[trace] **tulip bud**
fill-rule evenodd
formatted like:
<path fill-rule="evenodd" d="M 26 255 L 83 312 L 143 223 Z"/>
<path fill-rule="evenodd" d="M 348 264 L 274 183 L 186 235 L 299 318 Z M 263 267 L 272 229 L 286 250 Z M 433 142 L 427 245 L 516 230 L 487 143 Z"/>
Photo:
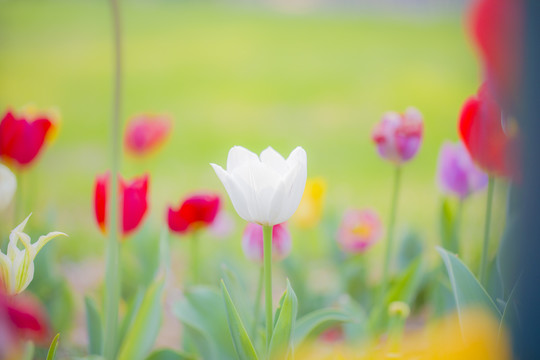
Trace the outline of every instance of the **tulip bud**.
<path fill-rule="evenodd" d="M 372 138 L 376 145 L 379 155 L 385 159 L 397 165 L 404 163 L 412 159 L 416 154 L 422 142 L 423 130 L 423 120 L 422 115 L 415 107 L 410 107 L 402 114 L 395 112 L 388 112 L 384 114 L 381 120 L 375 127 L 372 133 Z"/>
<path fill-rule="evenodd" d="M 0 211 L 6 209 L 11 202 L 14 196 L 17 187 L 17 183 L 15 175 L 11 172 L 9 168 L 1 164 L 0 165 Z"/>
<path fill-rule="evenodd" d="M 383 230 L 380 219 L 376 212 L 369 210 L 347 210 L 343 216 L 338 232 L 337 242 L 343 251 L 351 253 L 362 253 L 366 251 L 374 244 L 382 238 Z"/>
<path fill-rule="evenodd" d="M 244 253 L 248 259 L 258 262 L 262 262 L 264 253 L 263 238 L 263 226 L 253 223 L 248 223 L 244 231 L 242 239 L 242 246 Z M 285 223 L 274 225 L 272 231 L 272 252 L 273 260 L 282 260 L 290 253 L 292 245 L 290 234 Z"/>
<path fill-rule="evenodd" d="M 230 197 L 236 211 L 244 220 L 262 225 L 271 226 L 287 221 L 297 209 L 303 194 L 307 176 L 307 160 L 305 151 L 300 147 L 294 149 L 286 160 L 278 153 L 270 147 L 263 151 L 259 157 L 250 151 L 240 146 L 235 146 L 229 152 L 227 163 L 227 171 L 217 164 L 211 164 Z"/>
<path fill-rule="evenodd" d="M 438 181 L 441 188 L 445 192 L 456 195 L 461 199 L 468 197 L 472 193 L 481 190 L 487 186 L 488 178 L 486 174 L 476 167 L 467 151 L 461 143 L 453 144 L 449 142 L 445 142 L 442 146 L 439 154 L 438 165 Z"/>

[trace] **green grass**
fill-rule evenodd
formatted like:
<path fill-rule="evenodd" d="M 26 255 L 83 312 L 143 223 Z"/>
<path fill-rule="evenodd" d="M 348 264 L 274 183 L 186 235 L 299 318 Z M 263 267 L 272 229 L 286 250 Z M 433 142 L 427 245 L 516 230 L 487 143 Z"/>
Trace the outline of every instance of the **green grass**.
<path fill-rule="evenodd" d="M 405 167 L 398 216 L 398 228 L 408 225 L 421 228 L 430 241 L 436 242 L 439 197 L 434 176 L 439 146 L 444 139 L 457 139 L 456 123 L 462 100 L 475 91 L 479 80 L 476 62 L 459 17 L 418 18 L 376 17 L 360 13 L 320 12 L 292 15 L 255 7 L 244 8 L 209 2 L 171 1 L 123 1 L 124 55 L 124 118 L 142 112 L 165 112 L 175 117 L 174 134 L 160 153 L 143 165 L 130 158 L 123 160 L 123 173 L 128 177 L 147 169 L 152 172 L 152 224 L 156 227 L 163 222 L 166 203 L 177 203 L 186 192 L 202 188 L 223 190 L 208 162 L 224 164 L 231 145 L 242 145 L 259 152 L 270 144 L 285 155 L 299 144 L 307 150 L 310 175 L 328 178 L 328 213 L 340 213 L 345 207 L 373 207 L 386 218 L 389 204 L 392 168 L 378 157 L 370 140 L 370 131 L 385 110 L 403 111 L 409 104 L 418 107 L 425 116 L 425 139 L 417 158 Z M 108 122 L 111 114 L 112 64 L 111 22 L 106 1 L 0 1 L 0 109 L 33 103 L 40 107 L 58 106 L 63 117 L 59 138 L 45 152 L 25 183 L 36 218 L 44 220 L 53 213 L 55 228 L 71 234 L 70 242 L 58 242 L 68 256 L 77 257 L 88 251 L 101 253 L 101 237 L 93 223 L 92 196 L 94 176 L 108 169 Z M 472 241 L 481 235 L 483 196 L 473 199 L 463 225 Z"/>

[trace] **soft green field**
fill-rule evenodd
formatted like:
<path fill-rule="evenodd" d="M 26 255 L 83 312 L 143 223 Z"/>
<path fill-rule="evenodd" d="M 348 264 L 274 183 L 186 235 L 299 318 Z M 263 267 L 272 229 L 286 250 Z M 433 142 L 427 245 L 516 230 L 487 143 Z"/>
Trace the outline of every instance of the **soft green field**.
<path fill-rule="evenodd" d="M 285 155 L 299 144 L 307 150 L 310 176 L 322 176 L 328 180 L 328 213 L 337 216 L 347 207 L 373 207 L 386 218 L 390 197 L 392 167 L 379 159 L 369 138 L 372 127 L 386 109 L 402 111 L 411 104 L 419 108 L 425 116 L 425 140 L 417 158 L 405 167 L 399 210 L 399 227 L 416 227 L 433 242 L 437 241 L 437 215 L 440 198 L 434 177 L 439 146 L 444 139 L 457 139 L 456 122 L 461 103 L 478 86 L 478 69 L 459 16 L 404 18 L 346 12 L 311 12 L 293 15 L 256 7 L 249 8 L 202 1 L 123 1 L 124 77 L 124 118 L 142 112 L 165 112 L 175 118 L 174 133 L 162 152 L 143 164 L 128 158 L 123 160 L 123 172 L 127 177 L 148 169 L 152 174 L 152 227 L 161 225 L 167 202 L 177 203 L 185 192 L 203 188 L 223 190 L 208 162 L 224 164 L 231 145 L 242 145 L 258 152 L 270 144 Z M 63 116 L 60 135 L 25 179 L 24 189 L 37 223 L 53 219 L 54 228 L 70 233 L 70 240 L 56 242 L 68 260 L 84 256 L 86 252 L 102 254 L 102 238 L 93 223 L 92 190 L 95 175 L 108 169 L 108 122 L 111 114 L 112 62 L 111 24 L 107 1 L 16 1 L 0 1 L 0 109 L 33 103 L 39 107 L 57 107 Z M 466 210 L 465 241 L 480 240 L 484 196 L 476 196 Z"/>

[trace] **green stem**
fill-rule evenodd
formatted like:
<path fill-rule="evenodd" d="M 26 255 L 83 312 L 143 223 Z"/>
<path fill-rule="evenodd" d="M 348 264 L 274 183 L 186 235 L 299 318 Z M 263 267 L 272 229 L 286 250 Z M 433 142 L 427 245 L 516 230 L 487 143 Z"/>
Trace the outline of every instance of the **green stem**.
<path fill-rule="evenodd" d="M 396 165 L 395 171 L 392 197 L 390 211 L 390 215 L 388 229 L 387 246 L 385 252 L 383 267 L 383 274 L 382 281 L 379 292 L 379 306 L 381 306 L 383 310 L 379 312 L 380 316 L 376 323 L 376 327 L 380 328 L 380 323 L 385 307 L 385 297 L 389 283 L 390 266 L 394 241 L 394 232 L 397 209 L 397 204 L 399 193 L 401 174 L 401 167 Z"/>
<path fill-rule="evenodd" d="M 120 291 L 121 285 L 119 267 L 119 223 L 118 180 L 120 164 L 120 137 L 121 119 L 120 115 L 121 107 L 121 42 L 119 9 L 117 0 L 110 0 L 113 26 L 114 44 L 114 57 L 115 63 L 114 76 L 113 110 L 111 121 L 111 188 L 111 195 L 108 203 L 109 209 L 109 236 L 107 245 L 106 262 L 106 275 L 105 284 L 106 288 L 105 311 L 105 335 L 104 354 L 106 359 L 111 360 L 115 359 L 117 347 L 118 321 L 118 310 L 120 299 Z"/>
<path fill-rule="evenodd" d="M 191 263 L 192 281 L 192 285 L 197 285 L 199 282 L 199 239 L 198 232 L 197 230 L 193 232 L 193 234 L 190 245 L 191 249 Z"/>
<path fill-rule="evenodd" d="M 24 213 L 24 205 L 23 207 L 24 200 L 23 196 L 24 190 L 24 181 L 23 170 L 17 168 L 15 172 L 17 180 L 17 188 L 15 194 L 14 213 L 13 211 L 14 217 L 14 226 L 17 226 L 23 219 L 22 217 Z"/>
<path fill-rule="evenodd" d="M 459 241 L 459 235 L 462 217 L 463 209 L 463 203 L 464 203 L 463 199 L 460 199 L 459 201 L 453 228 L 451 241 L 450 246 L 451 246 L 450 251 L 456 254 L 459 254 L 459 250 L 460 246 Z"/>
<path fill-rule="evenodd" d="M 491 220 L 491 211 L 493 198 L 494 188 L 494 178 L 491 174 L 489 177 L 488 186 L 487 201 L 485 222 L 484 233 L 483 247 L 482 251 L 481 264 L 479 275 L 479 279 L 483 285 L 486 285 L 487 277 L 487 267 L 489 247 L 490 230 Z"/>
<path fill-rule="evenodd" d="M 261 266 L 256 295 L 254 309 L 254 315 L 251 334 L 252 338 L 255 342 L 258 337 L 256 335 L 257 326 L 260 314 L 260 307 L 262 298 L 262 294 L 264 278 L 264 268 L 265 267 Z"/>
<path fill-rule="evenodd" d="M 264 267 L 265 299 L 266 321 L 266 348 L 267 352 L 268 352 L 271 339 L 273 331 L 273 318 L 272 295 L 272 275 L 271 271 L 272 261 L 272 226 L 263 226 L 264 257 Z"/>

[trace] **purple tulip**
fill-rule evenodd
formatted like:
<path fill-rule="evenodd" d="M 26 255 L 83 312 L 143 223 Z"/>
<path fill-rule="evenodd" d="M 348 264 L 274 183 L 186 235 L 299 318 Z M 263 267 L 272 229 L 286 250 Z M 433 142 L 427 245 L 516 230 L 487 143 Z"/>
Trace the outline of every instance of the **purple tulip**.
<path fill-rule="evenodd" d="M 464 199 L 474 192 L 481 190 L 488 184 L 488 176 L 475 165 L 468 152 L 461 142 L 457 143 L 445 142 L 442 146 L 439 154 L 438 163 L 438 169 L 437 174 L 439 185 L 443 192 L 452 194 L 457 196 L 461 199 Z"/>

